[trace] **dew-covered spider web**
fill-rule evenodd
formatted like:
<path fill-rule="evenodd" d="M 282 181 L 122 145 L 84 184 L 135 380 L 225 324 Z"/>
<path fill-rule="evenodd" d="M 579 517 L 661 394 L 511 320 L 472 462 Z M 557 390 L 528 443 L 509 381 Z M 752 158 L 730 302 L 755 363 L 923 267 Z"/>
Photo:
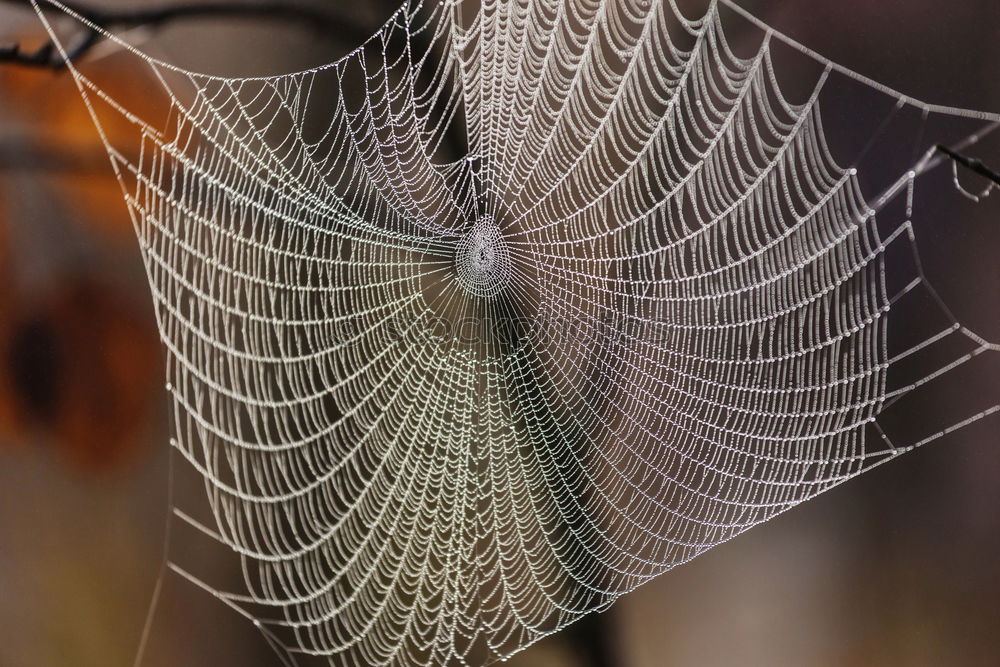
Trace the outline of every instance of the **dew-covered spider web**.
<path fill-rule="evenodd" d="M 174 521 L 229 551 L 243 574 L 236 591 L 200 576 L 196 554 L 170 553 L 169 568 L 254 620 L 286 664 L 381 665 L 481 665 L 501 659 L 747 529 L 882 462 L 996 412 L 1000 395 L 987 396 L 926 432 L 909 432 L 884 416 L 901 400 L 999 348 L 954 317 L 923 274 L 912 224 L 922 177 L 943 161 L 920 130 L 930 117 L 964 123 L 970 147 L 1000 116 L 924 104 L 828 62 L 722 0 L 698 18 L 687 17 L 669 0 L 485 0 L 480 3 L 410 1 L 361 47 L 326 67 L 270 78 L 221 78 L 184 71 L 125 47 L 148 66 L 163 100 L 162 118 L 136 118 L 87 77 L 85 63 L 70 68 L 99 128 L 111 117 L 133 123 L 134 144 L 106 143 L 138 236 L 166 356 L 175 452 L 204 482 L 204 497 L 175 497 Z M 883 122 L 854 144 L 820 108 L 843 108 L 846 90 L 884 106 Z M 862 154 L 887 150 L 887 141 L 914 159 L 863 184 Z M 930 304 L 925 326 L 898 336 L 890 326 L 897 308 L 916 299 Z M 804 96 L 786 94 L 780 64 L 786 57 L 813 66 Z M 49 30 L 80 17 L 52 2 Z M 983 184 L 961 178 L 964 193 L 978 197 Z M 907 113 L 920 121 L 895 132 Z M 755 37 L 735 48 L 734 33 Z"/>

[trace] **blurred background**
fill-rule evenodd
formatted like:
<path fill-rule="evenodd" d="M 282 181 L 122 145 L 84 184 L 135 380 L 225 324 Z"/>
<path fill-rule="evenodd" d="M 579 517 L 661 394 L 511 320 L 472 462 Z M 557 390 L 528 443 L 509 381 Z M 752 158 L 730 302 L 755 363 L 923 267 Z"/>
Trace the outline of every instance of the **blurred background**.
<path fill-rule="evenodd" d="M 162 362 L 145 279 L 128 215 L 102 147 L 69 74 L 0 64 L 0 666 L 17 667 L 131 665 L 162 558 L 167 498 L 168 433 Z M 656 667 L 677 665 L 996 665 L 1000 649 L 1000 455 L 994 416 L 847 483 L 725 544 L 621 599 L 612 609 L 535 645 L 507 663 L 522 667 Z M 852 69 L 929 102 L 1000 112 L 1000 7 L 995 0 L 838 0 L 744 0 L 740 3 L 779 30 Z M 163 60 L 194 70 L 225 75 L 275 74 L 327 62 L 348 51 L 398 6 L 390 1 L 316 3 L 344 28 L 320 31 L 276 20 L 197 20 L 129 32 L 124 38 Z M 953 189 L 947 166 L 920 182 L 915 222 L 926 271 L 958 318 L 990 340 L 1000 340 L 1000 197 L 972 206 Z M 276 666 L 277 660 L 252 625 L 182 579 L 167 576 L 144 666 Z M 1000 367 L 988 358 L 974 375 L 962 377 L 894 418 L 900 425 L 925 424 L 931 429 L 957 421 L 971 396 L 1000 395 Z M 144 74 L 128 56 L 98 47 L 87 64 L 89 74 L 129 109 L 144 111 Z M 846 91 L 823 109 L 832 133 L 861 144 L 880 113 Z M 32 12 L 5 0 L 0 3 L 0 44 L 38 45 L 44 36 Z M 930 126 L 923 146 L 970 132 L 976 125 Z M 723 12 L 736 43 L 760 41 L 760 31 Z M 884 171 L 867 194 L 875 195 L 900 156 L 878 156 L 871 163 Z M 968 150 L 1000 167 L 1000 141 Z M 678 3 L 689 17 L 704 11 L 704 0 Z M 94 6 L 138 6 L 151 3 L 93 0 Z M 219 561 L 215 581 L 239 579 Z M 899 136 L 913 136 L 918 125 L 902 118 Z"/>

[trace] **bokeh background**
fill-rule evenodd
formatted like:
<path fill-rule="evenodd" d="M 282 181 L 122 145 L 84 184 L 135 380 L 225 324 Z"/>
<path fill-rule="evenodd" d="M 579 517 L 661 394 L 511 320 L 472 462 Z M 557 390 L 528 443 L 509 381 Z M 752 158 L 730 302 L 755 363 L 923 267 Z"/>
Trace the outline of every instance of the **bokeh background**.
<path fill-rule="evenodd" d="M 145 280 L 129 220 L 101 146 L 69 75 L 0 65 L 0 666 L 17 667 L 131 665 L 162 558 L 167 498 L 167 419 L 161 357 Z M 658 667 L 676 665 L 986 665 L 1000 658 L 1000 453 L 995 416 L 878 468 L 724 544 L 622 599 L 610 610 L 537 644 L 507 663 L 522 667 Z M 1000 7 L 995 0 L 743 0 L 742 4 L 772 25 L 842 64 L 926 101 L 1000 111 Z M 281 73 L 329 61 L 354 47 L 357 35 L 373 31 L 396 6 L 392 1 L 317 2 L 317 6 L 344 23 L 344 31 L 320 32 L 289 24 L 252 20 L 198 21 L 130 32 L 125 38 L 164 60 L 199 71 L 230 75 Z M 915 222 L 926 270 L 958 317 L 991 340 L 1000 340 L 1000 198 L 973 207 L 950 187 L 951 171 L 941 168 L 919 187 Z M 167 576 L 143 665 L 176 667 L 267 666 L 279 664 L 252 626 L 177 576 Z M 943 426 L 976 396 L 1000 394 L 1000 365 L 987 358 L 975 374 L 961 377 L 894 418 L 903 426 Z M 144 76 L 129 58 L 106 48 L 94 51 L 87 71 L 130 109 L 144 110 Z M 844 97 L 825 108 L 827 125 L 860 141 L 878 112 L 845 88 Z M 13 2 L 0 2 L 0 43 L 38 44 L 43 34 L 33 15 Z M 761 34 L 739 19 L 724 13 L 734 39 L 753 43 Z M 951 140 L 971 125 L 927 127 L 925 143 L 940 135 Z M 1000 141 L 969 149 L 995 166 L 1000 165 Z M 901 157 L 875 155 L 872 169 L 889 172 Z M 704 0 L 679 3 L 691 17 L 704 10 Z M 219 562 L 214 580 L 238 579 Z M 103 6 L 138 6 L 140 2 L 93 0 Z M 174 493 L 201 493 L 180 481 Z M 914 131 L 901 120 L 900 137 Z"/>

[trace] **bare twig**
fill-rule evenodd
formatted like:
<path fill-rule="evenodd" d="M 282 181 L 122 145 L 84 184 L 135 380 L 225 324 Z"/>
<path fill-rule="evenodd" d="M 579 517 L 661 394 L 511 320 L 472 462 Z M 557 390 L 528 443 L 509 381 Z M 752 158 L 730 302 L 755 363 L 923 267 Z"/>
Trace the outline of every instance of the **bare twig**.
<path fill-rule="evenodd" d="M 198 4 L 172 4 L 140 9 L 103 9 L 70 2 L 64 3 L 66 7 L 92 24 L 84 29 L 82 36 L 68 49 L 65 60 L 50 40 L 36 50 L 26 51 L 18 44 L 0 45 L 0 62 L 34 68 L 63 69 L 67 63 L 79 60 L 106 37 L 102 31 L 140 27 L 157 27 L 185 20 L 206 19 L 231 19 L 276 20 L 298 24 L 329 37 L 335 37 L 353 44 L 362 42 L 368 35 L 364 28 L 327 12 L 286 2 L 209 2 Z M 0 0 L 3 3 L 31 8 L 30 0 Z"/>
<path fill-rule="evenodd" d="M 947 156 L 956 163 L 989 180 L 1000 186 L 1000 174 L 990 168 L 978 159 L 965 156 L 943 145 L 938 144 L 936 148 Z"/>

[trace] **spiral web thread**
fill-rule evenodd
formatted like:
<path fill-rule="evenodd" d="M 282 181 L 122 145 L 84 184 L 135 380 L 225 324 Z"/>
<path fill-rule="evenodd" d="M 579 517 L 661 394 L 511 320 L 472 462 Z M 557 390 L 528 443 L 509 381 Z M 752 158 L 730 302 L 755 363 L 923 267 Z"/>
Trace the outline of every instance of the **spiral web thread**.
<path fill-rule="evenodd" d="M 97 124 L 110 114 L 134 123 L 135 146 L 107 145 L 139 238 L 167 360 L 174 419 L 172 445 L 204 480 L 208 519 L 176 507 L 174 516 L 231 550 L 243 569 L 243 590 L 222 591 L 171 559 L 170 568 L 254 620 L 287 665 L 323 658 L 336 665 L 485 664 L 509 655 L 723 541 L 881 462 L 997 411 L 996 404 L 907 444 L 893 443 L 878 418 L 895 401 L 997 346 L 962 326 L 940 302 L 944 325 L 901 351 L 890 351 L 887 322 L 894 303 L 920 291 L 938 299 L 921 271 L 910 220 L 915 179 L 939 161 L 928 152 L 877 200 L 864 199 L 856 169 L 839 167 L 827 145 L 818 102 L 830 76 L 847 76 L 924 114 L 961 116 L 996 123 L 996 116 L 922 104 L 824 60 L 724 1 L 697 19 L 685 18 L 671 1 L 498 0 L 476 3 L 407 3 L 364 45 L 330 66 L 272 78 L 226 79 L 183 71 L 138 53 L 161 85 L 167 120 L 157 125 L 130 115 L 75 67 L 71 68 Z M 783 97 L 771 58 L 777 38 L 821 63 L 814 91 L 802 104 Z M 757 23 L 765 35 L 755 55 L 740 58 L 725 40 L 721 8 Z M 960 349 L 894 386 L 889 372 L 904 361 L 957 338 Z M 916 258 L 902 283 L 887 266 L 896 247 Z M 906 214 L 879 227 L 875 214 L 905 196 Z"/>

